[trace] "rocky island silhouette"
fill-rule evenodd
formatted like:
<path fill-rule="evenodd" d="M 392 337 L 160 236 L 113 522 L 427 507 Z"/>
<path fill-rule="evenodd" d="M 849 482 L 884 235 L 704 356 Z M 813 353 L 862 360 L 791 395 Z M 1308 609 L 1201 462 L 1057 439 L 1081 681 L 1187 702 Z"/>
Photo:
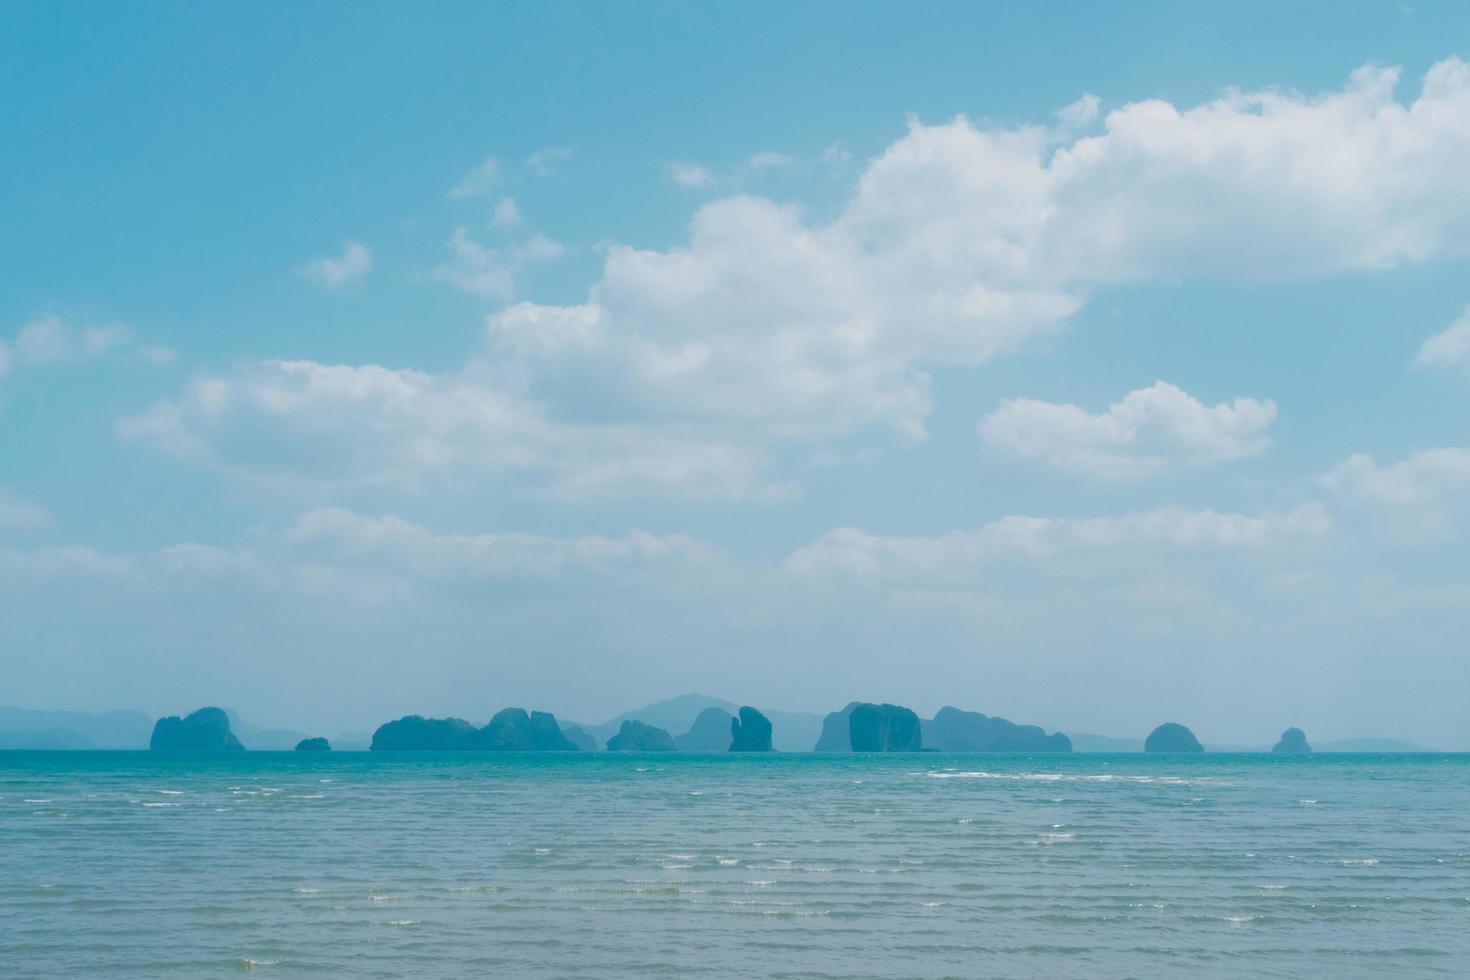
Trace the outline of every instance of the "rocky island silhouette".
<path fill-rule="evenodd" d="M 513 707 L 498 710 L 482 727 L 461 718 L 407 715 L 378 726 L 371 736 L 343 736 L 348 751 L 585 752 L 607 751 L 704 753 L 798 751 L 861 753 L 878 752 L 1069 753 L 1075 751 L 1072 736 L 949 705 L 923 719 L 912 708 L 885 702 L 854 701 L 824 716 L 789 712 L 766 712 L 749 705 L 738 707 L 701 695 L 683 695 L 620 716 L 615 727 L 583 725 L 560 721 L 550 712 Z M 221 708 L 208 705 L 183 716 L 166 716 L 154 722 L 148 748 L 159 751 L 235 752 L 246 748 L 232 726 L 233 714 Z M 1142 743 L 1084 735 L 1085 751 L 1140 751 L 1163 754 L 1204 752 L 1206 748 L 1186 725 L 1168 721 L 1155 728 Z M 266 738 L 266 750 L 331 751 L 334 743 L 326 738 L 241 725 L 247 739 Z M 1270 749 L 1215 745 L 1215 751 L 1267 751 L 1280 755 L 1306 755 L 1314 751 L 1300 728 L 1288 727 Z M 1382 739 L 1329 743 L 1327 751 L 1434 751 L 1424 747 Z M 810 750 L 800 745 L 801 733 L 818 733 Z M 793 728 L 783 746 L 780 740 L 783 723 Z M 52 747 L 32 736 L 32 744 L 15 747 Z M 67 740 L 53 747 L 73 747 Z"/>

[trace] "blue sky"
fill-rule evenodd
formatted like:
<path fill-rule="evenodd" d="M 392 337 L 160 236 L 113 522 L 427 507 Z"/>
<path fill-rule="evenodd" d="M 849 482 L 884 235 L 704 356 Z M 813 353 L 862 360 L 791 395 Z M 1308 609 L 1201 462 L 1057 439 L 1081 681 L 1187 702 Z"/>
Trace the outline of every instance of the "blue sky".
<path fill-rule="evenodd" d="M 221 702 L 263 722 L 359 729 L 408 710 L 480 717 L 514 702 L 593 720 L 653 698 L 695 689 L 774 708 L 824 710 L 858 697 L 960 706 L 1076 731 L 1141 734 L 1165 718 L 1191 723 L 1207 740 L 1266 743 L 1291 723 L 1323 738 L 1387 734 L 1466 749 L 1466 521 L 1470 519 L 1470 191 L 1470 10 L 1459 4 L 1021 6 L 795 5 L 251 5 L 5 6 L 0 16 L 0 598 L 0 703 L 170 712 Z"/>

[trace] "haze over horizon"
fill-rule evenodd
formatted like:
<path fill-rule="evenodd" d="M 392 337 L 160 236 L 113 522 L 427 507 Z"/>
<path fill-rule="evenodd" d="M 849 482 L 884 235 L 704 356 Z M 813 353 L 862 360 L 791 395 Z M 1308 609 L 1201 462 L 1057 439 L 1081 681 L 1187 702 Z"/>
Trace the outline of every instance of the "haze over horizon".
<path fill-rule="evenodd" d="M 898 5 L 702 6 L 573 7 L 539 6 L 146 8 L 14 4 L 0 9 L 0 261 L 0 704 L 39 709 L 137 709 L 156 717 L 222 704 L 262 726 L 361 732 L 408 712 L 485 719 L 512 704 L 587 723 L 690 690 L 770 710 L 829 712 L 852 700 L 894 701 L 927 716 L 946 704 L 1059 730 L 1141 738 L 1160 721 L 1182 721 L 1209 743 L 1268 744 L 1290 725 L 1323 742 L 1373 735 L 1470 750 L 1470 562 L 1470 182 L 1470 7 L 1347 8 L 1331 19 L 1270 4 L 1074 9 L 1065 19 L 978 5 L 937 5 L 917 24 Z"/>

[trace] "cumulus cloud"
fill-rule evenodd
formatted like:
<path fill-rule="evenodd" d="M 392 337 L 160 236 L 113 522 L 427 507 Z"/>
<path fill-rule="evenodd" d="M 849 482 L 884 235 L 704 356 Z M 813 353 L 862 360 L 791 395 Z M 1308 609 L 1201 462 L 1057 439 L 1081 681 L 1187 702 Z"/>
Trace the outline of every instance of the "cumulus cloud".
<path fill-rule="evenodd" d="M 1105 115 L 1100 133 L 1058 141 L 1058 131 L 1041 126 L 1004 129 L 978 126 L 963 118 L 936 127 L 918 123 L 868 168 L 842 224 L 918 261 L 928 258 L 956 272 L 1000 282 L 1079 284 L 1196 277 L 1287 278 L 1392 266 L 1466 251 L 1470 191 L 1455 177 L 1470 143 L 1470 66 L 1451 58 L 1430 69 L 1414 102 L 1395 101 L 1398 70 L 1370 67 L 1357 70 L 1344 90 L 1313 97 L 1278 92 L 1232 93 L 1185 109 L 1157 100 L 1126 104 Z M 1077 123 L 1089 113 L 1070 113 Z"/>
<path fill-rule="evenodd" d="M 1433 448 L 1417 451 L 1394 463 L 1380 464 L 1367 454 L 1354 454 L 1321 477 L 1323 484 L 1347 503 L 1369 509 L 1377 517 L 1379 529 L 1389 536 L 1407 541 L 1427 541 L 1450 533 L 1467 509 L 1466 503 L 1470 498 L 1470 448 Z"/>
<path fill-rule="evenodd" d="M 488 195 L 501 181 L 500 165 L 494 156 L 490 156 L 476 167 L 466 173 L 461 179 L 448 193 L 449 199 L 461 199 Z"/>
<path fill-rule="evenodd" d="M 1068 518 L 1009 516 L 970 531 L 958 531 L 934 537 L 898 537 L 877 535 L 854 528 L 837 529 L 792 553 L 785 561 L 787 571 L 803 574 L 845 573 L 866 576 L 964 577 L 1000 560 L 1045 560 L 1078 553 L 1147 548 L 1237 550 L 1258 550 L 1293 538 L 1322 536 L 1331 529 L 1331 521 L 1323 507 L 1313 502 L 1283 514 L 1254 516 L 1170 507 L 1118 517 Z"/>
<path fill-rule="evenodd" d="M 1470 369 L 1470 307 L 1467 307 L 1462 316 L 1444 331 L 1429 338 L 1422 344 L 1416 360 L 1420 365 L 1448 369 Z"/>
<path fill-rule="evenodd" d="M 109 357 L 143 362 L 155 366 L 167 366 L 173 362 L 176 353 L 166 347 L 141 343 L 129 327 L 116 323 L 76 328 L 53 314 L 35 318 L 23 325 L 11 341 L 0 341 L 0 377 L 20 369 L 45 367 L 97 360 Z"/>
<path fill-rule="evenodd" d="M 522 223 L 523 219 L 515 200 L 510 197 L 503 197 L 497 203 L 493 213 L 491 223 L 494 228 L 508 228 L 516 226 Z"/>
<path fill-rule="evenodd" d="M 369 365 L 329 365 L 308 361 L 268 361 L 233 373 L 195 378 L 180 397 L 161 400 L 144 413 L 120 421 L 119 434 L 244 480 L 288 491 L 348 486 L 377 486 L 417 492 L 426 482 L 474 477 L 505 480 L 514 490 L 569 499 L 654 494 L 725 499 L 779 498 L 792 491 L 764 480 L 765 455 L 759 446 L 711 441 L 684 426 L 570 422 L 552 419 L 512 387 L 478 365 L 459 373 L 441 375 Z"/>
<path fill-rule="evenodd" d="M 742 473 L 794 442 L 811 443 L 871 430 L 923 440 L 932 406 L 931 371 L 983 364 L 1059 329 L 1101 285 L 1146 280 L 1291 278 L 1380 268 L 1464 253 L 1470 244 L 1470 186 L 1460 176 L 1470 149 L 1470 68 L 1453 58 L 1433 66 L 1410 102 L 1395 98 L 1396 69 L 1359 69 L 1342 89 L 1319 95 L 1233 91 L 1194 107 L 1144 100 L 1104 111 L 1086 96 L 1042 124 L 1007 128 L 959 118 L 936 126 L 917 122 L 864 169 L 849 200 L 828 220 L 756 195 L 705 202 L 692 218 L 687 242 L 665 249 L 607 246 L 601 274 L 577 303 L 517 306 L 491 315 L 486 362 L 492 402 L 510 390 L 538 423 L 513 442 L 522 454 L 563 460 L 555 486 L 578 486 L 573 446 L 597 445 L 573 419 L 595 414 L 610 432 L 701 449 L 700 475 L 721 459 Z M 1180 391 L 1154 385 L 1099 414 L 1031 401 L 1002 407 L 995 441 L 1081 471 L 1118 474 L 1216 462 L 1262 451 L 1274 406 L 1249 399 L 1208 407 Z M 561 254 L 561 245 L 539 236 L 501 247 L 482 246 L 460 229 L 438 278 L 497 302 L 519 296 L 526 269 Z M 465 382 L 454 372 L 428 377 L 422 401 L 451 401 Z M 401 443 L 439 445 L 438 431 L 409 432 L 424 416 L 393 417 Z M 595 449 L 579 470 L 596 484 L 617 459 Z M 670 176 L 703 187 L 715 177 L 692 164 Z M 193 438 L 211 438 L 198 413 L 185 427 Z M 491 177 L 462 185 L 488 194 L 495 168 L 479 168 Z M 239 457 L 242 448 L 213 446 L 216 459 Z M 745 489 L 774 482 L 761 477 L 738 481 Z M 678 461 L 665 460 L 656 469 L 672 476 Z M 1018 434 L 999 435 L 1007 419 Z"/>
<path fill-rule="evenodd" d="M 464 228 L 456 228 L 448 244 L 450 259 L 435 271 L 436 277 L 462 290 L 497 300 L 510 300 L 516 295 L 523 272 L 531 266 L 560 258 L 566 250 L 561 244 L 539 233 L 524 241 L 500 247 L 486 246 L 474 240 Z"/>
<path fill-rule="evenodd" d="M 782 434 L 853 430 L 877 423 L 922 438 L 930 405 L 927 368 L 980 364 L 1059 328 L 1100 284 L 1152 279 L 1301 277 L 1386 266 L 1462 252 L 1470 238 L 1470 192 L 1456 174 L 1470 146 L 1470 69 L 1453 58 L 1432 68 L 1412 103 L 1395 101 L 1396 70 L 1362 68 L 1342 90 L 1312 97 L 1276 92 L 1230 93 L 1199 106 L 1181 108 L 1159 101 L 1127 103 L 1102 117 L 1096 99 L 1085 98 L 1062 111 L 1060 125 L 999 128 L 960 119 L 934 126 L 918 122 L 866 168 L 847 206 L 829 223 L 811 223 L 800 209 L 745 195 L 712 201 L 695 213 L 688 244 L 660 251 L 614 246 L 588 299 L 605 320 L 606 362 L 634 387 L 673 409 L 756 419 Z M 1257 452 L 1264 443 L 1246 431 L 1266 421 L 1270 404 L 1245 401 L 1216 412 L 1234 427 L 1202 451 L 1220 458 Z"/>
<path fill-rule="evenodd" d="M 323 257 L 307 262 L 298 268 L 297 273 L 304 280 L 331 291 L 335 291 L 364 280 L 371 269 L 373 260 L 371 250 L 360 242 L 348 239 L 343 245 L 341 255 Z"/>
<path fill-rule="evenodd" d="M 570 148 L 562 147 L 546 147 L 532 153 L 526 158 L 525 165 L 536 178 L 544 180 L 556 175 L 556 164 L 569 158 L 573 152 Z"/>
<path fill-rule="evenodd" d="M 1205 466 L 1259 454 L 1270 445 L 1266 432 L 1277 414 L 1274 402 L 1243 398 L 1209 407 L 1175 385 L 1160 381 L 1148 387 L 1132 391 L 1102 413 L 1092 414 L 1079 406 L 1028 399 L 1006 400 L 979 424 L 978 431 L 985 445 L 1022 457 L 1036 459 L 1057 468 L 1083 476 L 1109 480 L 1154 476 L 1182 466 Z"/>
<path fill-rule="evenodd" d="M 56 316 L 45 316 L 25 324 L 18 333 L 13 343 L 16 361 L 29 365 L 46 365 L 99 357 L 131 344 L 134 340 L 131 330 L 120 324 L 107 324 L 102 326 L 73 329 Z"/>
<path fill-rule="evenodd" d="M 1056 324 L 1077 309 L 1080 300 L 1061 291 L 999 290 L 968 283 L 954 291 L 913 270 L 890 268 L 886 258 L 836 230 L 808 228 L 797 209 L 754 197 L 735 197 L 705 205 L 695 217 L 689 246 L 664 252 L 612 246 L 590 304 L 603 325 L 597 349 L 566 352 L 573 361 L 593 357 L 603 364 L 603 380 L 640 408 L 752 425 L 777 438 L 852 432 L 875 424 L 920 439 L 931 404 L 926 364 L 977 364 Z M 558 361 L 557 352 L 548 352 L 529 368 L 533 382 L 586 366 Z"/>
<path fill-rule="evenodd" d="M 667 168 L 668 177 L 675 183 L 683 187 L 692 188 L 706 188 L 712 186 L 715 182 L 714 174 L 707 168 L 701 165 L 685 162 L 671 162 Z"/>

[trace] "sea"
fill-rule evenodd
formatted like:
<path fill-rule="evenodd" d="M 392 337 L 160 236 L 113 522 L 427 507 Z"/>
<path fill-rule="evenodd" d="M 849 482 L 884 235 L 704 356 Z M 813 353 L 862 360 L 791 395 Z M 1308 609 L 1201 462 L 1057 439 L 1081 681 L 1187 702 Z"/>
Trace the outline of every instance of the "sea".
<path fill-rule="evenodd" d="M 1470 755 L 969 755 L 965 754 L 815 755 L 304 753 L 176 754 L 0 751 L 0 975 L 7 977 L 217 977 L 242 972 L 333 977 L 744 977 L 821 978 L 1061 977 L 1470 977 Z"/>

